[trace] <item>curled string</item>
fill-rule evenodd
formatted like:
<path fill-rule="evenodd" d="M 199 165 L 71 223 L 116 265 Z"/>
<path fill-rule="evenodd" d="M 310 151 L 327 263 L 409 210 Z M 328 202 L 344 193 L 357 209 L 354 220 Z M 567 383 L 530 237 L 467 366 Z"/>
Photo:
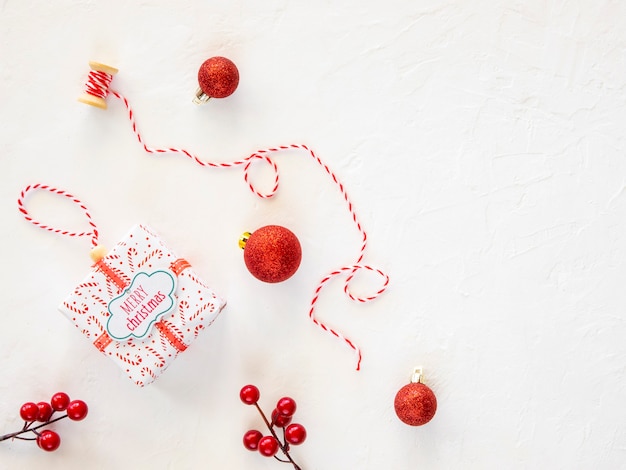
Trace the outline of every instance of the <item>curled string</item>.
<path fill-rule="evenodd" d="M 364 303 L 375 299 L 385 291 L 389 283 L 389 279 L 388 275 L 376 268 L 366 265 L 357 265 L 345 266 L 329 273 L 322 279 L 315 290 L 313 298 L 310 305 L 309 316 L 313 323 L 332 335 L 341 340 L 354 350 L 357 356 L 357 363 L 356 370 L 360 370 L 362 356 L 360 348 L 350 340 L 334 329 L 319 321 L 315 315 L 315 311 L 320 292 L 326 283 L 335 277 L 344 274 L 349 273 L 344 285 L 344 291 L 349 298 L 354 301 Z M 350 292 L 349 287 L 350 280 L 354 277 L 355 273 L 361 270 L 365 270 L 373 272 L 379 275 L 383 282 L 381 286 L 374 294 L 364 297 L 359 297 L 355 296 Z"/>
<path fill-rule="evenodd" d="M 90 237 L 92 246 L 95 247 L 98 245 L 98 230 L 89 211 L 82 201 L 66 191 L 52 187 L 48 185 L 38 183 L 26 186 L 21 192 L 18 198 L 18 209 L 27 221 L 44 230 L 70 237 Z M 42 223 L 32 217 L 26 208 L 25 203 L 26 196 L 31 192 L 37 190 L 44 190 L 57 195 L 65 197 L 82 209 L 83 212 L 86 217 L 91 229 L 90 231 L 78 232 L 73 232 L 53 227 Z"/>
<path fill-rule="evenodd" d="M 259 150 L 240 160 L 221 162 L 213 162 L 203 160 L 193 153 L 183 148 L 170 147 L 158 148 L 148 146 L 138 129 L 134 112 L 128 100 L 120 93 L 108 88 L 113 77 L 109 76 L 105 81 L 99 77 L 88 81 L 91 85 L 103 88 L 93 94 L 87 88 L 86 92 L 100 97 L 111 94 L 121 101 L 127 110 L 127 116 L 130 122 L 132 130 L 144 151 L 151 154 L 176 153 L 183 155 L 202 167 L 223 168 L 243 167 L 244 179 L 250 190 L 260 198 L 272 198 L 279 189 L 279 168 L 271 156 L 275 153 L 288 150 L 302 150 L 319 165 L 337 186 L 346 204 L 352 220 L 361 236 L 361 242 L 358 256 L 354 264 L 331 271 L 320 282 L 316 288 L 310 304 L 309 318 L 319 327 L 341 340 L 357 354 L 357 364 L 356 369 L 360 370 L 362 353 L 355 343 L 334 329 L 317 319 L 314 313 L 319 296 L 321 291 L 328 281 L 339 275 L 346 275 L 343 291 L 352 300 L 358 302 L 368 302 L 375 299 L 385 291 L 389 282 L 389 277 L 379 269 L 362 264 L 367 244 L 367 235 L 355 211 L 353 204 L 346 191 L 344 186 L 328 166 L 316 155 L 314 151 L 304 144 L 291 144 Z M 355 296 L 351 293 L 350 284 L 356 274 L 363 270 L 371 271 L 379 275 L 383 281 L 382 285 L 373 295 L 362 297 Z M 251 180 L 249 172 L 252 164 L 259 161 L 269 165 L 274 175 L 272 189 L 267 192 L 260 192 Z M 91 71 L 90 76 L 97 74 Z M 102 71 L 97 73 L 108 75 Z"/>
<path fill-rule="evenodd" d="M 195 163 L 203 167 L 222 168 L 243 167 L 244 171 L 244 179 L 251 191 L 261 198 L 270 198 L 274 196 L 278 189 L 279 185 L 279 173 L 277 164 L 268 156 L 264 153 L 293 148 L 299 148 L 304 147 L 297 145 L 285 146 L 275 149 L 260 150 L 243 159 L 225 162 L 214 162 L 201 160 L 198 156 L 185 149 L 172 147 L 160 148 L 151 147 L 146 144 L 136 124 L 134 112 L 127 99 L 117 91 L 109 90 L 109 93 L 117 98 L 123 103 L 127 110 L 127 115 L 131 124 L 132 130 L 144 151 L 151 154 L 174 153 L 181 154 L 190 159 Z M 251 164 L 259 160 L 268 164 L 272 170 L 274 175 L 274 180 L 272 188 L 269 192 L 264 193 L 258 190 L 250 178 L 249 173 Z"/>

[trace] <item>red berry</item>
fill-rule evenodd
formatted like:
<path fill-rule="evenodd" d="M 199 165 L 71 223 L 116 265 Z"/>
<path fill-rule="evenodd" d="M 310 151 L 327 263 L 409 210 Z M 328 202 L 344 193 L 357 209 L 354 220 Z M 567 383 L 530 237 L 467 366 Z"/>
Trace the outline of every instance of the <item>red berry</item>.
<path fill-rule="evenodd" d="M 283 397 L 277 402 L 276 408 L 280 414 L 285 416 L 290 417 L 294 415 L 296 410 L 296 404 L 295 400 L 289 397 Z"/>
<path fill-rule="evenodd" d="M 37 437 L 36 441 L 38 446 L 43 450 L 51 452 L 56 450 L 60 445 L 60 436 L 56 432 L 49 430 L 43 430 Z"/>
<path fill-rule="evenodd" d="M 79 421 L 83 419 L 87 416 L 88 410 L 87 404 L 81 400 L 74 400 L 69 403 L 66 410 L 68 418 L 75 421 Z"/>
<path fill-rule="evenodd" d="M 258 445 L 258 449 L 261 454 L 267 457 L 272 457 L 278 452 L 279 448 L 279 444 L 277 440 L 272 436 L 264 436 L 259 440 Z"/>
<path fill-rule="evenodd" d="M 241 388 L 240 394 L 240 398 L 242 402 L 249 405 L 253 405 L 257 403 L 260 397 L 260 393 L 258 388 L 253 385 L 247 385 Z"/>
<path fill-rule="evenodd" d="M 291 444 L 295 445 L 299 445 L 305 441 L 307 435 L 306 430 L 303 425 L 299 424 L 290 424 L 285 431 L 285 440 Z"/>
<path fill-rule="evenodd" d="M 54 411 L 64 411 L 68 406 L 70 402 L 70 397 L 66 393 L 62 392 L 58 392 L 53 395 L 51 399 L 50 403 Z"/>
<path fill-rule="evenodd" d="M 271 416 L 272 418 L 272 424 L 280 428 L 284 428 L 285 427 L 291 422 L 292 418 L 292 416 L 287 416 L 280 414 L 278 410 L 274 409 Z"/>
<path fill-rule="evenodd" d="M 250 430 L 245 433 L 243 439 L 243 443 L 245 448 L 249 450 L 253 451 L 257 450 L 259 442 L 263 436 L 261 432 L 257 430 Z"/>
<path fill-rule="evenodd" d="M 37 420 L 41 422 L 47 422 L 53 414 L 53 410 L 50 404 L 46 402 L 40 402 L 36 405 L 38 406 L 38 411 L 39 411 Z"/>
<path fill-rule="evenodd" d="M 20 410 L 20 414 L 21 418 L 25 421 L 34 421 L 38 419 L 39 413 L 39 409 L 38 405 L 32 402 L 28 402 L 23 404 Z"/>

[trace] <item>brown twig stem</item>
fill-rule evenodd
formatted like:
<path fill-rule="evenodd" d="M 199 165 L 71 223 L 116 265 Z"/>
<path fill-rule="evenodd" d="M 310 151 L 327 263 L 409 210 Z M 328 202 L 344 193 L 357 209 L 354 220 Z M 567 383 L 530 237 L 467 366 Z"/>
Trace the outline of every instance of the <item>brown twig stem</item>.
<path fill-rule="evenodd" d="M 33 427 L 31 427 L 36 421 L 26 422 L 24 423 L 24 427 L 19 431 L 7 434 L 0 436 L 0 441 L 16 438 L 24 440 L 32 440 L 27 438 L 19 437 L 20 435 L 28 432 L 32 432 L 37 435 L 37 430 L 50 424 L 65 418 L 67 417 L 67 413 L 54 419 L 50 419 L 43 423 Z"/>
<path fill-rule="evenodd" d="M 288 445 L 282 442 L 274 430 L 273 423 L 271 424 L 262 410 L 258 404 L 259 403 L 254 403 L 255 406 L 259 412 L 267 427 L 273 436 L 279 444 L 279 446 L 284 455 L 288 458 L 288 462 L 274 457 L 279 461 L 293 464 L 295 470 L 303 470 L 295 462 L 290 455 L 288 449 Z"/>

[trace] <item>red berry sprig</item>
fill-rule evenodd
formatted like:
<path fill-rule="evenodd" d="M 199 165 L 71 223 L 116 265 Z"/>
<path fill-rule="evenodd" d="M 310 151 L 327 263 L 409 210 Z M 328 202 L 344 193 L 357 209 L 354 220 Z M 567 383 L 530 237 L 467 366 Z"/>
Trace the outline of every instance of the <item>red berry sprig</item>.
<path fill-rule="evenodd" d="M 302 444 L 306 438 L 306 429 L 302 424 L 291 423 L 297 407 L 295 400 L 289 397 L 279 399 L 272 413 L 270 422 L 258 404 L 260 393 L 258 388 L 253 385 L 245 385 L 240 392 L 240 398 L 246 405 L 255 405 L 271 434 L 265 436 L 259 430 L 248 430 L 243 437 L 243 446 L 250 451 L 257 451 L 267 457 L 273 457 L 279 461 L 292 464 L 296 470 L 301 470 L 289 454 L 290 446 Z M 280 449 L 288 460 L 279 459 L 276 455 Z M 282 441 L 278 436 L 275 428 L 281 428 L 283 436 Z"/>
<path fill-rule="evenodd" d="M 59 434 L 52 430 L 47 429 L 39 431 L 42 428 L 62 419 L 67 418 L 74 421 L 79 421 L 85 418 L 88 413 L 88 408 L 86 403 L 81 400 L 70 400 L 70 398 L 65 392 L 58 392 L 51 397 L 50 402 L 28 402 L 22 405 L 20 409 L 20 416 L 24 421 L 24 425 L 21 430 L 0 436 L 0 441 L 11 439 L 15 439 L 36 441 L 38 447 L 45 451 L 53 451 L 59 448 L 61 442 Z M 54 413 L 66 411 L 64 415 L 53 418 Z M 25 437 L 21 434 L 33 433 L 36 437 Z M 34 425 L 37 421 L 42 424 Z"/>

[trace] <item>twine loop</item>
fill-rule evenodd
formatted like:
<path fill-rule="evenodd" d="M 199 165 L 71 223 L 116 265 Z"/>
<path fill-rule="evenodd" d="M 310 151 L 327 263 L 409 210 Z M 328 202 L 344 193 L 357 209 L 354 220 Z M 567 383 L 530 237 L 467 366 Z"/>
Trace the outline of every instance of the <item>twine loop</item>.
<path fill-rule="evenodd" d="M 19 211 L 27 221 L 40 228 L 47 231 L 70 237 L 90 237 L 92 248 L 98 246 L 98 237 L 99 233 L 97 228 L 88 209 L 83 202 L 76 197 L 64 190 L 40 183 L 26 186 L 21 192 L 17 202 Z M 56 195 L 62 196 L 68 199 L 82 210 L 91 228 L 91 231 L 75 232 L 58 228 L 42 223 L 31 216 L 25 205 L 25 200 L 29 193 L 39 190 L 46 191 Z"/>

